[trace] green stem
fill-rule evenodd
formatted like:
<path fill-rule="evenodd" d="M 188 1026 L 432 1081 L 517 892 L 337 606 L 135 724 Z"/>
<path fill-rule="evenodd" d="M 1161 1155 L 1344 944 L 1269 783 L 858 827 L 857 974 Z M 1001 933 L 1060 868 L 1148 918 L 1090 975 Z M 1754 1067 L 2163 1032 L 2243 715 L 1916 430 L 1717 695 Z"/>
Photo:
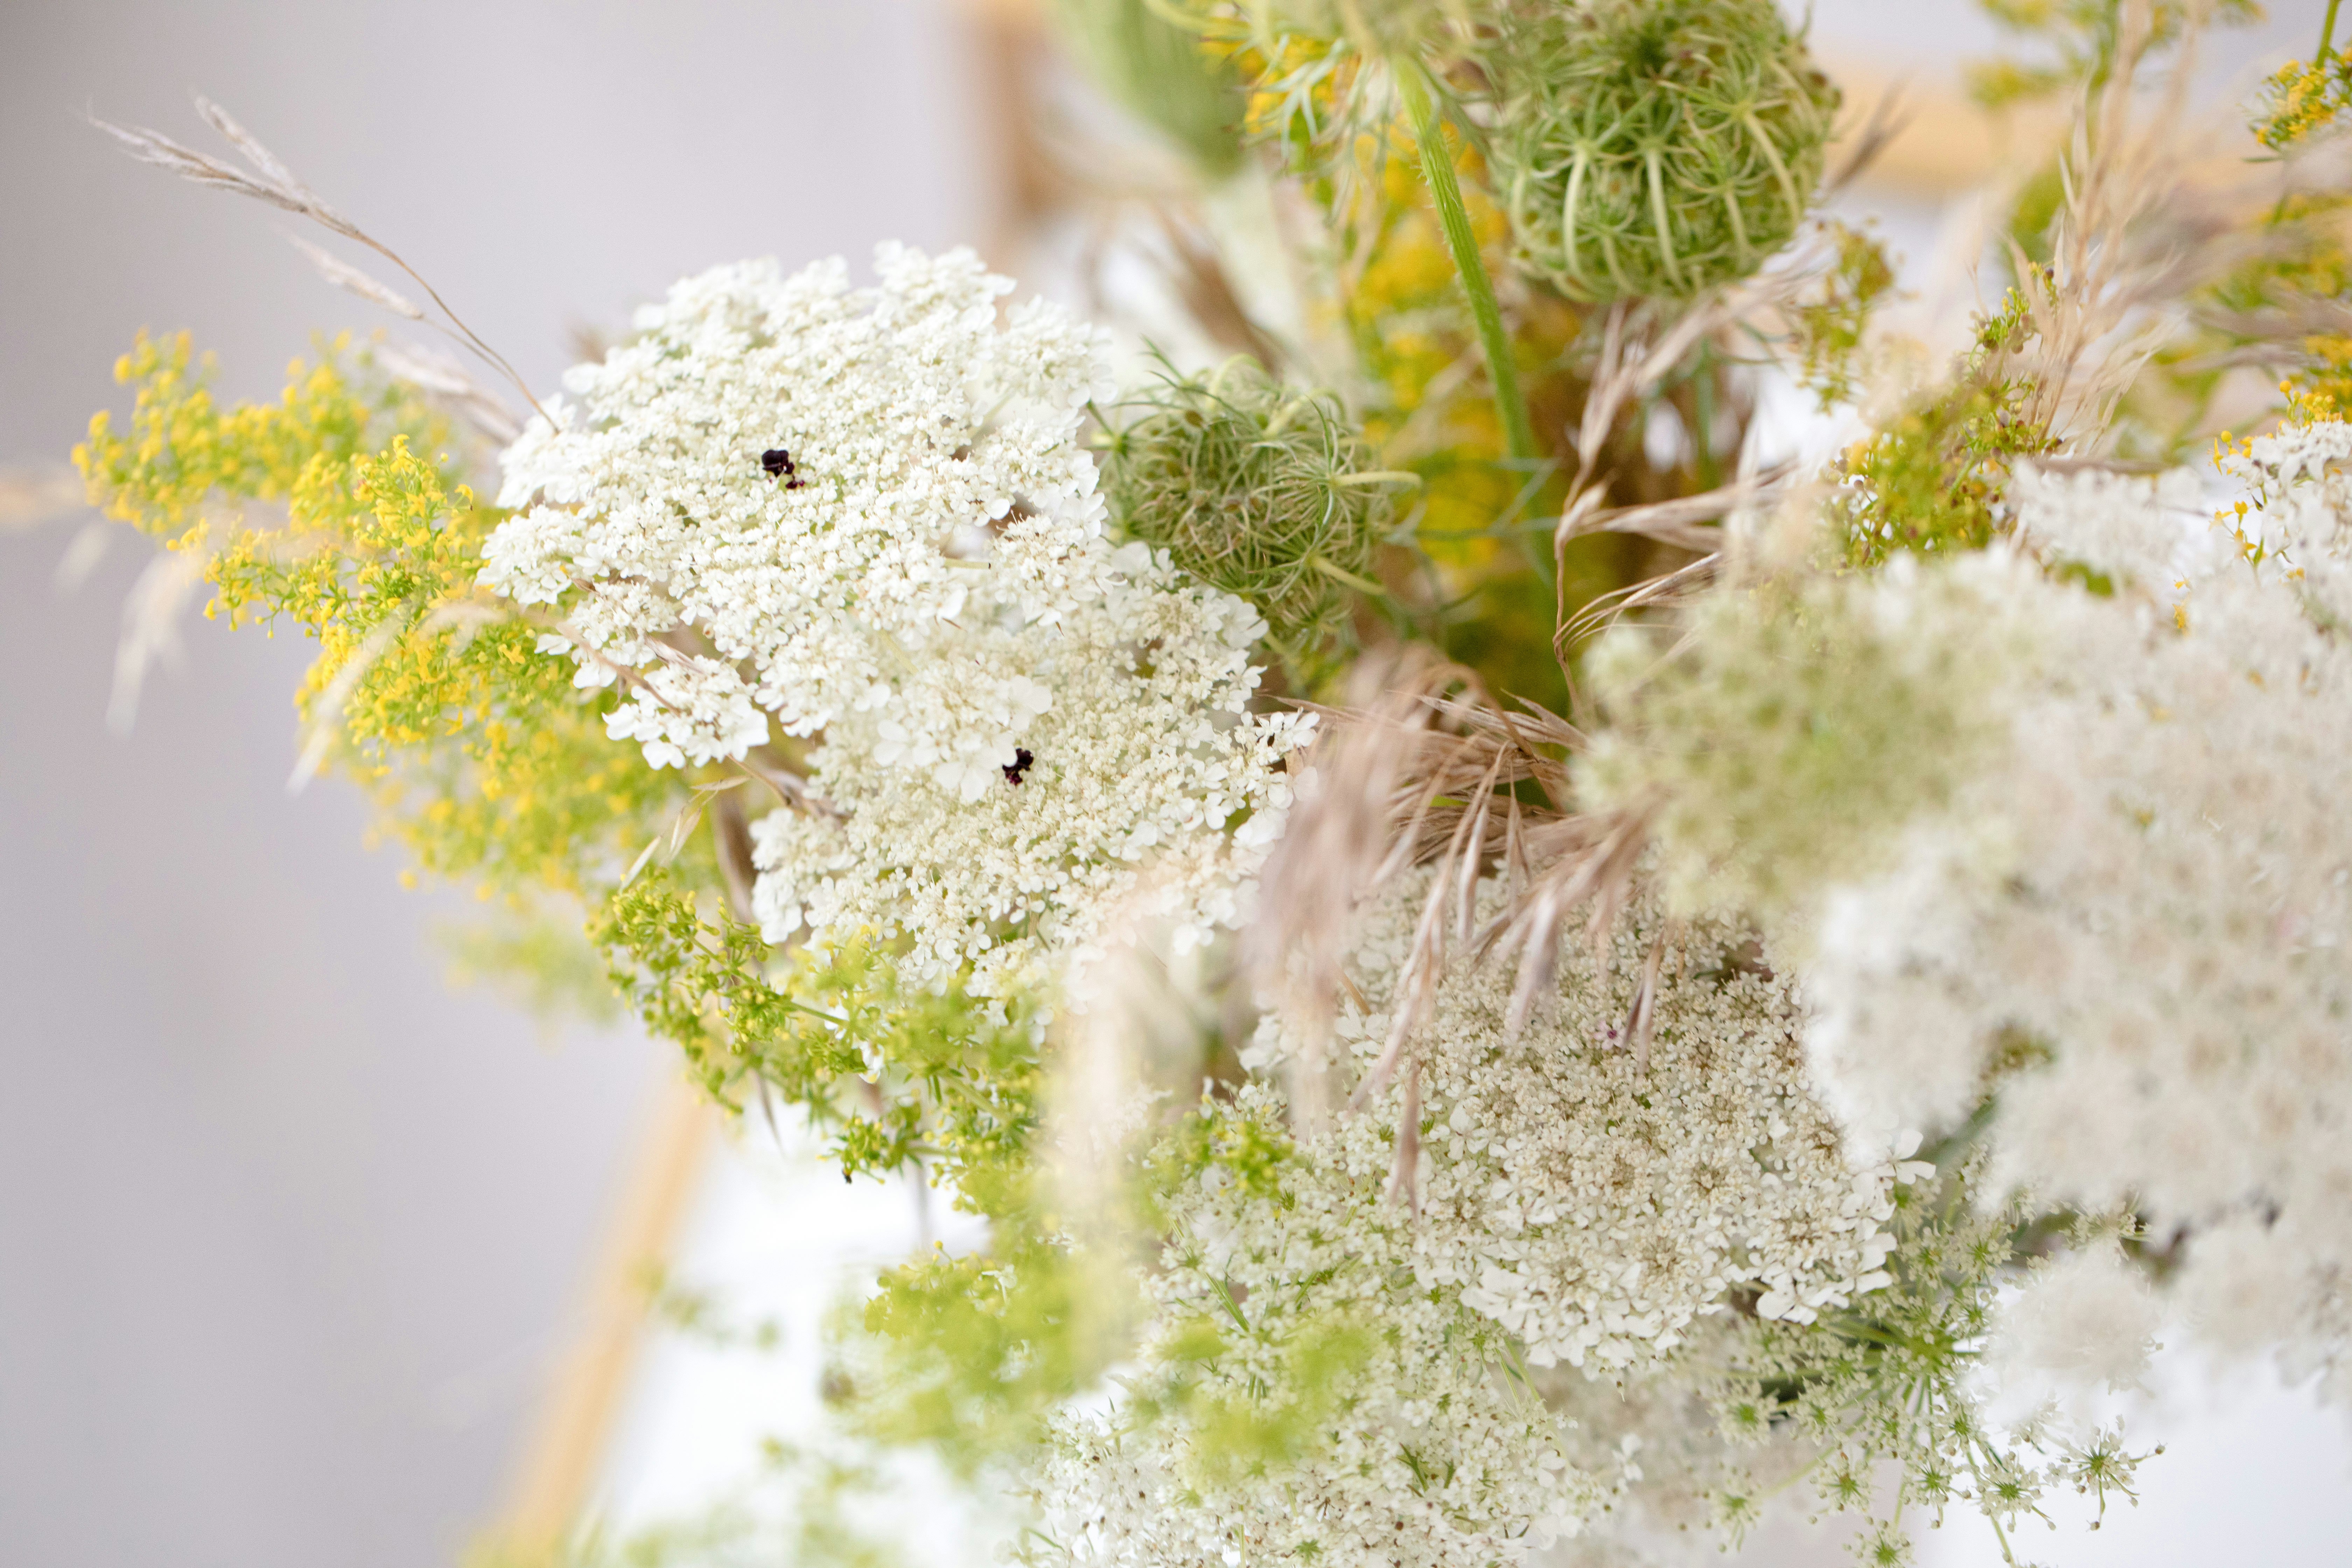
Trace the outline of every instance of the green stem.
<path fill-rule="evenodd" d="M 2324 65 L 2331 51 L 2333 34 L 2340 0 L 2328 0 L 2323 20 L 2322 36 L 2314 65 Z"/>
<path fill-rule="evenodd" d="M 1719 469 L 1712 442 L 1716 413 L 1716 378 L 1711 361 L 1711 345 L 1702 344 L 1694 385 L 1693 444 L 1695 448 L 1696 476 L 1701 490 L 1715 489 L 1719 482 Z"/>
<path fill-rule="evenodd" d="M 1371 596 L 1385 596 L 1388 590 L 1379 583 L 1347 570 L 1327 560 L 1318 553 L 1307 556 L 1307 564 L 1350 588 Z"/>
<path fill-rule="evenodd" d="M 1479 252 L 1443 132 L 1432 87 L 1418 62 L 1402 61 L 1395 66 L 1396 76 L 1412 122 L 1422 165 L 1479 334 L 1508 454 L 1513 459 L 1532 460 L 1537 455 L 1535 439 L 1493 288 Z"/>

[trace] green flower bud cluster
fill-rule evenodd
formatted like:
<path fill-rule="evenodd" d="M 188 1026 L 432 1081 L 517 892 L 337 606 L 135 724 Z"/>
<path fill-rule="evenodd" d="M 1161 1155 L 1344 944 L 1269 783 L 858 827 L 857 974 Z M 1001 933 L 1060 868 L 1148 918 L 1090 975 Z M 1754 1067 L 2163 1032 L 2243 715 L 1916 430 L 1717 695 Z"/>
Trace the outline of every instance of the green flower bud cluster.
<path fill-rule="evenodd" d="M 1771 0 L 1594 0 L 1575 6 L 1538 0 L 1506 10 L 1497 44 L 1487 55 L 1497 108 L 1490 153 L 1494 187 L 1508 216 L 1521 261 L 1576 299 L 1601 302 L 1630 297 L 1683 298 L 1749 273 L 1792 236 L 1819 180 L 1839 98 Z"/>
<path fill-rule="evenodd" d="M 1369 577 L 1374 549 L 1393 525 L 1393 487 L 1413 481 L 1412 475 L 1370 471 L 1366 444 L 1335 396 L 1284 387 L 1254 361 L 1238 356 L 1205 377 L 1169 377 L 1126 405 L 1135 416 L 1108 435 L 1104 485 L 1113 521 L 1129 537 L 1167 552 L 1179 569 L 1252 604 L 1266 619 L 1274 643 L 1296 658 L 1328 639 L 1345 618 L 1350 591 L 1379 594 L 1380 584 Z"/>

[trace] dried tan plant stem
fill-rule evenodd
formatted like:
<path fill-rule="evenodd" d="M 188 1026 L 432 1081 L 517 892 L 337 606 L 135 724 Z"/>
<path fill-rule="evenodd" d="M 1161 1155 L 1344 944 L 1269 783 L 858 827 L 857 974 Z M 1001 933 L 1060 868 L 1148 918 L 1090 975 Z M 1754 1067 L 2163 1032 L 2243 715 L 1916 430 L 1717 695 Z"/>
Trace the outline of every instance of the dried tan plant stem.
<path fill-rule="evenodd" d="M 166 169 L 196 184 L 256 199 L 310 219 L 331 232 L 370 248 L 399 268 L 425 293 L 446 320 L 445 331 L 506 376 L 543 420 L 547 415 L 514 367 L 461 320 L 427 280 L 402 257 L 321 200 L 291 173 L 287 165 L 216 104 L 200 95 L 194 100 L 199 114 L 245 158 L 253 172 L 239 170 L 149 129 L 126 127 L 93 118 L 93 125 L 121 142 L 134 158 Z M 331 282 L 409 319 L 425 321 L 425 313 L 383 284 L 315 247 L 298 241 Z"/>

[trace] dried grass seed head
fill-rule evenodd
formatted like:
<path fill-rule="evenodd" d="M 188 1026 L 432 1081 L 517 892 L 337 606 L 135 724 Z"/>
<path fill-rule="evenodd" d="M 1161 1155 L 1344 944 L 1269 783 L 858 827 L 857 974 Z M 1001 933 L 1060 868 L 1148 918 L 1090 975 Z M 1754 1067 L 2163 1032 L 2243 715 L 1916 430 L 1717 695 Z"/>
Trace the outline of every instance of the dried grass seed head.
<path fill-rule="evenodd" d="M 1107 437 L 1105 489 L 1112 520 L 1129 537 L 1166 552 L 1177 566 L 1199 580 L 1248 601 L 1266 618 L 1275 642 L 1295 655 L 1328 639 L 1346 615 L 1349 590 L 1376 587 L 1368 575 L 1374 549 L 1393 523 L 1393 486 L 1410 477 L 1375 473 L 1357 427 L 1333 395 L 1285 387 L 1253 361 L 1239 356 L 1206 376 L 1167 376 L 1128 405 L 1133 416 Z"/>
<path fill-rule="evenodd" d="M 1793 235 L 1820 178 L 1840 96 L 1770 0 L 1598 0 L 1574 6 L 1536 0 L 1505 8 L 1487 62 L 1497 102 L 1490 154 L 1496 189 L 1508 214 L 1521 262 L 1578 299 L 1601 302 L 1628 297 L 1684 298 L 1750 273 Z"/>

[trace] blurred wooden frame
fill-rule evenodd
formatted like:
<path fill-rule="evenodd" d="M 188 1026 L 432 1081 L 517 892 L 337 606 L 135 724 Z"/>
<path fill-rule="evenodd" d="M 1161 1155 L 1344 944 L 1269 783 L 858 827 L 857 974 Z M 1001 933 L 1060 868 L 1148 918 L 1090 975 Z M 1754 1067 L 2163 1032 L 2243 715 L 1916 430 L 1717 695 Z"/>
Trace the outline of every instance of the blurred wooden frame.
<path fill-rule="evenodd" d="M 572 1341 L 551 1368 L 525 1437 L 498 1521 L 482 1543 L 488 1561 L 519 1568 L 555 1563 L 590 1500 L 624 1409 L 646 1330 L 648 1271 L 669 1258 L 722 1126 L 722 1113 L 698 1087 L 677 1076 L 666 1081 L 618 1184 L 615 1203 L 584 1279 Z"/>
<path fill-rule="evenodd" d="M 623 1413 L 646 1326 L 646 1273 L 669 1258 L 720 1125 L 720 1113 L 683 1079 L 666 1085 L 620 1185 L 618 1198 L 583 1287 L 574 1339 L 554 1368 L 534 1414 L 498 1519 L 483 1543 L 492 1560 L 519 1567 L 555 1562 L 590 1500 Z M 1065 196 L 1037 130 L 1040 80 L 1055 67 L 1044 0 L 958 0 L 976 70 L 974 99 L 982 108 L 997 185 L 983 240 L 992 261 L 1009 265 L 1027 234 L 1056 210 Z M 1937 200 L 1984 184 L 2017 160 L 2045 156 L 2056 129 L 2051 122 L 1996 120 L 1945 82 L 1900 79 L 1832 58 L 1826 68 L 1846 89 L 1848 129 L 1859 127 L 1888 93 L 1899 93 L 1903 122 L 1860 183 L 1865 189 Z"/>

